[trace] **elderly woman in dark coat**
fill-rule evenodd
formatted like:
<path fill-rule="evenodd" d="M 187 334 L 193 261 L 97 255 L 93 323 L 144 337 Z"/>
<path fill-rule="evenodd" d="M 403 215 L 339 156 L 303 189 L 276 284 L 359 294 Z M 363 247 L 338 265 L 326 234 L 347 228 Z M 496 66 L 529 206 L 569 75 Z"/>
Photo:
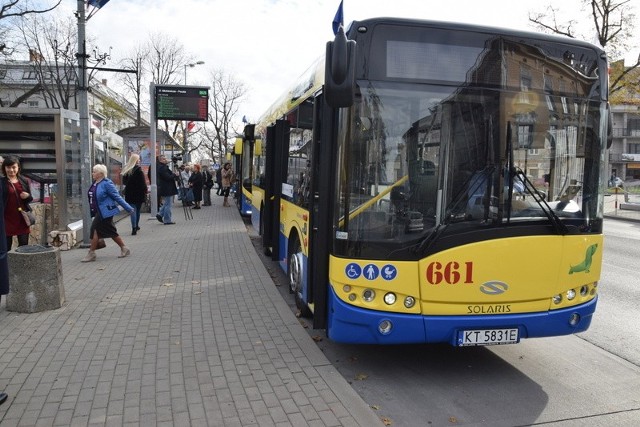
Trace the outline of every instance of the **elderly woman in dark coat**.
<path fill-rule="evenodd" d="M 201 207 L 203 184 L 203 177 L 201 171 L 201 166 L 198 164 L 193 164 L 193 171 L 188 181 L 189 185 L 193 192 L 194 200 L 195 205 L 193 209 L 200 209 Z"/>

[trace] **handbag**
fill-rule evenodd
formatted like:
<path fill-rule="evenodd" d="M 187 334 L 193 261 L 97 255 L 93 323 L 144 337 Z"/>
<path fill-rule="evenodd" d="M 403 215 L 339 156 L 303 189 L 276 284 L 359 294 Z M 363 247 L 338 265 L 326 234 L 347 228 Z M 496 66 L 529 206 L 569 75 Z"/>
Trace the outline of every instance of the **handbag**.
<path fill-rule="evenodd" d="M 24 221 L 27 226 L 29 227 L 35 224 L 36 223 L 36 219 L 35 215 L 30 211 L 32 210 L 26 210 L 19 206 L 24 203 L 22 201 L 19 197 L 16 189 L 14 185 L 10 182 L 11 186 L 13 187 L 16 198 L 18 202 L 18 210 L 21 214 Z"/>
<path fill-rule="evenodd" d="M 27 225 L 28 226 L 30 227 L 36 223 L 36 218 L 34 214 L 30 211 L 26 211 L 20 208 L 19 208 L 22 215 L 23 219 Z"/>

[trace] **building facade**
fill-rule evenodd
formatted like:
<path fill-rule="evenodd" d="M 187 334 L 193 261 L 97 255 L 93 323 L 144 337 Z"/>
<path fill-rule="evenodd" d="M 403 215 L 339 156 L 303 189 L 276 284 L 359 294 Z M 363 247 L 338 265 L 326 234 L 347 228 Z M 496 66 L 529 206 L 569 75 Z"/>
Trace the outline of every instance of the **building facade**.
<path fill-rule="evenodd" d="M 625 181 L 640 179 L 640 105 L 636 104 L 611 105 L 612 114 L 613 140 L 609 153 L 609 163 L 611 176 L 618 177 Z"/>

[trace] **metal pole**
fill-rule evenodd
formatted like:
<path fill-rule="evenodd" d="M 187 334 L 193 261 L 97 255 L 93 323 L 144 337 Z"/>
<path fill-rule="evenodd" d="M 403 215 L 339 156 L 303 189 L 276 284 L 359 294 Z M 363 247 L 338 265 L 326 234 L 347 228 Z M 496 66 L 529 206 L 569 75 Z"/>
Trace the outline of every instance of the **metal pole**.
<path fill-rule="evenodd" d="M 183 139 L 183 163 L 190 163 L 190 154 L 188 148 L 188 121 L 185 121 L 183 125 L 184 132 Z M 184 85 L 187 86 L 187 65 L 185 65 L 184 68 Z M 191 67 L 195 66 L 195 64 L 188 64 Z"/>
<path fill-rule="evenodd" d="M 90 185 L 91 164 L 90 157 L 91 150 L 89 138 L 88 80 L 87 73 L 87 63 L 85 25 L 86 25 L 85 8 L 85 0 L 77 0 L 77 7 L 78 29 L 78 51 L 77 55 L 79 68 L 78 79 L 78 106 L 80 130 L 80 163 L 82 212 L 83 230 L 83 247 L 88 247 L 90 240 L 90 232 L 91 218 L 87 195 Z"/>

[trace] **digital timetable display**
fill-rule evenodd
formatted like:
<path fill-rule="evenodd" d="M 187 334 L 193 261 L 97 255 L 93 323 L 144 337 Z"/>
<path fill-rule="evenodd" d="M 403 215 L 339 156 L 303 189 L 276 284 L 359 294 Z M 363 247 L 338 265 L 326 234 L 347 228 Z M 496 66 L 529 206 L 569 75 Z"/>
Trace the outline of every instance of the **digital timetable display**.
<path fill-rule="evenodd" d="M 155 100 L 156 120 L 177 120 L 200 121 L 208 121 L 208 87 L 172 86 L 156 86 L 155 91 Z"/>

